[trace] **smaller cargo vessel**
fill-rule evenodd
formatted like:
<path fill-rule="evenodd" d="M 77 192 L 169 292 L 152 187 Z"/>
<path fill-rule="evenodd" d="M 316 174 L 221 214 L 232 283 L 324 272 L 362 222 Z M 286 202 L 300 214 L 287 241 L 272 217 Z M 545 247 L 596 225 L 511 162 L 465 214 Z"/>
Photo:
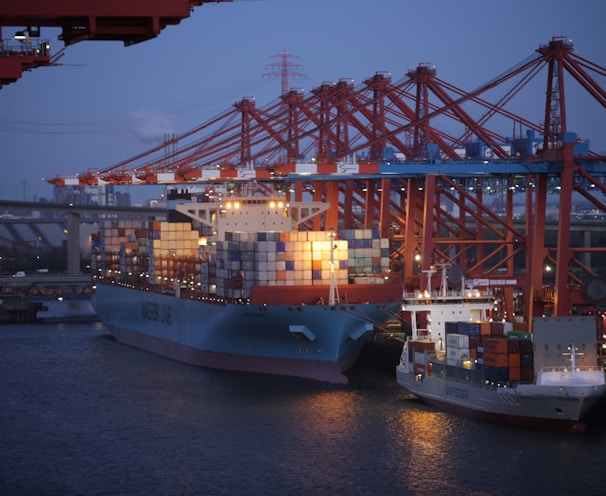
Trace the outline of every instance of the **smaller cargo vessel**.
<path fill-rule="evenodd" d="M 403 310 L 411 313 L 412 335 L 404 344 L 400 362 L 396 368 L 396 382 L 425 403 L 450 412 L 486 421 L 540 428 L 584 432 L 588 426 L 585 420 L 589 411 L 600 401 L 606 390 L 604 369 L 597 364 L 597 319 L 587 316 L 553 317 L 533 319 L 533 333 L 515 332 L 511 323 L 489 321 L 486 315 L 492 304 L 492 294 L 471 290 L 449 292 L 444 285 L 439 292 L 428 290 L 416 295 L 405 293 Z M 418 322 L 427 324 L 425 328 L 419 327 Z"/>

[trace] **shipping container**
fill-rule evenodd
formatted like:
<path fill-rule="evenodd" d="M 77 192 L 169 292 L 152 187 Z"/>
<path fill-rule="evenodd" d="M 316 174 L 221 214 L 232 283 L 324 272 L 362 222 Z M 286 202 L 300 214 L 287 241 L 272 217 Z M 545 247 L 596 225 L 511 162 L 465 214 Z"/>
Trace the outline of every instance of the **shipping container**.
<path fill-rule="evenodd" d="M 484 365 L 484 378 L 492 382 L 505 382 L 509 381 L 509 367 L 496 367 L 492 366 Z"/>
<path fill-rule="evenodd" d="M 469 338 L 471 338 L 467 335 L 455 333 L 450 333 L 446 335 L 446 345 L 447 349 L 454 348 L 459 349 L 463 348 L 468 350 L 470 346 Z"/>
<path fill-rule="evenodd" d="M 483 341 L 484 350 L 485 354 L 489 352 L 495 353 L 499 353 L 508 354 L 508 339 L 506 338 L 490 337 L 492 338 L 485 338 Z"/>
<path fill-rule="evenodd" d="M 469 336 L 474 335 L 480 335 L 480 322 L 474 321 L 461 321 L 457 323 L 457 333 L 467 335 Z"/>
<path fill-rule="evenodd" d="M 503 367 L 507 368 L 509 365 L 509 355 L 506 353 L 501 353 L 485 352 L 483 355 L 483 363 L 487 366 L 502 368 Z"/>

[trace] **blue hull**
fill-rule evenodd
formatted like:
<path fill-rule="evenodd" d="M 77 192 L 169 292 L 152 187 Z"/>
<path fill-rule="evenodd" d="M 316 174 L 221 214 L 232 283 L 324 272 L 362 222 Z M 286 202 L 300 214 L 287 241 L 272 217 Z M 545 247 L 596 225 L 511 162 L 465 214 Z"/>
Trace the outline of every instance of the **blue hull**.
<path fill-rule="evenodd" d="M 311 305 L 284 305 L 222 304 L 181 298 L 117 286 L 99 284 L 92 299 L 95 310 L 105 325 L 119 341 L 165 356 L 194 365 L 234 370 L 294 376 L 339 383 L 348 382 L 344 374 L 354 363 L 365 343 L 367 332 L 393 318 L 399 307 L 399 302 L 383 304 Z"/>

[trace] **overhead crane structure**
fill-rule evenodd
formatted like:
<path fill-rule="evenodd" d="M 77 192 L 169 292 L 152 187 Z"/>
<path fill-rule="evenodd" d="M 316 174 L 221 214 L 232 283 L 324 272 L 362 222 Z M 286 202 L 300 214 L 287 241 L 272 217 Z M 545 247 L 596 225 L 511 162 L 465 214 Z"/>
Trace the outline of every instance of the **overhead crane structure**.
<path fill-rule="evenodd" d="M 97 2 L 85 2 L 81 0 L 63 0 L 59 2 L 44 0 L 29 0 L 25 2 L 4 2 L 0 8 L 0 86 L 14 82 L 22 76 L 22 72 L 37 67 L 53 65 L 49 40 L 40 40 L 41 27 L 54 27 L 62 30 L 58 38 L 67 46 L 85 40 L 100 40 L 121 41 L 126 45 L 132 45 L 156 37 L 166 26 L 179 24 L 181 20 L 189 17 L 193 8 L 206 3 L 230 2 L 234 0 L 105 0 Z M 2 27 L 19 27 L 18 36 L 11 40 L 2 40 Z"/>
<path fill-rule="evenodd" d="M 568 129 L 565 84 L 579 84 L 603 110 L 606 106 L 606 90 L 596 81 L 606 75 L 606 69 L 574 54 L 571 40 L 556 36 L 525 60 L 473 91 L 464 91 L 438 78 L 435 66 L 423 63 L 394 83 L 389 72 L 378 72 L 357 86 L 349 79 L 323 84 L 307 93 L 293 88 L 262 109 L 251 96 L 234 103 L 232 108 L 190 131 L 152 149 L 100 171 L 91 170 L 72 177 L 58 176 L 48 181 L 55 185 L 159 184 L 225 184 L 233 190 L 253 181 L 268 194 L 280 191 L 291 201 L 300 201 L 307 195 L 314 201 L 327 201 L 331 208 L 310 223 L 309 228 L 375 228 L 391 240 L 392 268 L 400 268 L 406 286 L 421 287 L 419 276 L 434 263 L 449 264 L 449 283 L 456 286 L 463 276 L 502 289 L 509 317 L 517 311 L 529 322 L 549 305 L 554 315 L 568 315 L 582 306 L 606 304 L 606 284 L 595 267 L 606 252 L 606 247 L 590 243 L 579 245 L 571 233 L 572 193 L 579 194 L 603 215 L 606 210 L 602 195 L 606 194 L 606 158 L 590 150 L 589 145 Z M 548 194 L 553 190 L 559 193 L 557 246 L 547 244 Z M 531 98 L 520 106 L 535 119 L 514 113 L 515 102 L 538 83 L 547 99 Z M 555 267 L 555 283 L 546 288 L 543 270 L 547 263 Z M 525 211 L 518 221 L 513 198 L 524 198 Z M 514 291 L 524 292 L 523 308 L 514 308 Z M 532 109 L 532 103 L 542 101 L 544 108 Z M 540 73 L 548 75 L 541 85 Z"/>

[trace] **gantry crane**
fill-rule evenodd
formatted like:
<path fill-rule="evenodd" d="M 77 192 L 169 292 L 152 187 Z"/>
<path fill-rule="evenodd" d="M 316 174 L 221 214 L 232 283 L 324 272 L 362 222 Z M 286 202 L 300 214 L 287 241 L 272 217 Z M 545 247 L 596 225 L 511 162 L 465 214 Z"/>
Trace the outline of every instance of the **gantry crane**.
<path fill-rule="evenodd" d="M 127 46 L 156 37 L 167 25 L 175 25 L 189 16 L 194 7 L 207 3 L 231 2 L 233 0 L 130 0 L 126 2 L 121 0 L 106 0 L 92 3 L 79 0 L 63 0 L 59 2 L 51 2 L 44 0 L 32 0 L 25 2 L 4 2 L 0 9 L 0 86 L 13 82 L 20 78 L 23 71 L 42 66 L 52 65 L 49 40 L 40 39 L 41 27 L 56 27 L 62 30 L 59 39 L 67 46 L 85 40 L 107 40 L 122 41 Z M 2 40 L 2 28 L 10 26 L 20 28 L 11 40 Z"/>
<path fill-rule="evenodd" d="M 299 202 L 305 195 L 332 205 L 310 228 L 373 228 L 390 238 L 392 265 L 400 268 L 404 285 L 419 287 L 419 275 L 434 263 L 449 264 L 449 283 L 458 284 L 463 276 L 501 288 L 509 313 L 520 312 L 527 318 L 543 314 L 547 305 L 555 315 L 567 315 L 582 306 L 606 304 L 606 282 L 595 268 L 605 264 L 606 247 L 595 243 L 573 246 L 570 226 L 573 194 L 581 195 L 600 215 L 606 215 L 606 206 L 600 197 L 606 193 L 606 158 L 590 151 L 590 144 L 568 130 L 565 83 L 578 83 L 602 108 L 606 108 L 606 92 L 594 76 L 606 76 L 606 69 L 574 54 L 571 40 L 558 36 L 536 50 L 529 58 L 470 93 L 439 79 L 435 67 L 425 63 L 407 72 L 403 79 L 394 82 L 390 73 L 379 72 L 356 88 L 350 79 L 321 85 L 306 95 L 297 89 L 285 92 L 277 103 L 260 108 L 253 97 L 245 97 L 221 115 L 142 154 L 105 169 L 49 179 L 54 185 L 155 184 L 167 183 L 180 184 L 245 183 L 254 180 L 269 192 L 280 191 Z M 536 108 L 534 120 L 512 111 L 510 104 L 533 79 L 546 72 L 544 108 Z M 557 241 L 553 246 L 546 239 L 548 193 L 558 193 Z M 543 271 L 546 263 L 555 267 L 555 281 L 546 288 Z M 519 220 L 513 202 L 522 195 L 526 207 Z M 524 294 L 520 309 L 514 306 L 514 293 Z"/>

